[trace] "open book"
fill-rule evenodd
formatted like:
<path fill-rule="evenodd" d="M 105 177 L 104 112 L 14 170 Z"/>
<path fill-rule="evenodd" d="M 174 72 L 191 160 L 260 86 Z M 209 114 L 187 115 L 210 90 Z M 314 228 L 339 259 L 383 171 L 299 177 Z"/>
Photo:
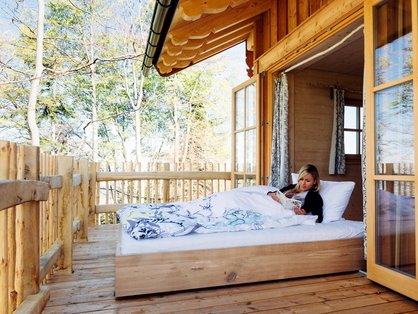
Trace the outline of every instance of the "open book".
<path fill-rule="evenodd" d="M 286 209 L 293 210 L 295 206 L 299 206 L 300 207 L 302 203 L 300 200 L 298 200 L 286 197 L 282 192 L 278 191 L 276 193 L 281 203 L 284 207 Z"/>

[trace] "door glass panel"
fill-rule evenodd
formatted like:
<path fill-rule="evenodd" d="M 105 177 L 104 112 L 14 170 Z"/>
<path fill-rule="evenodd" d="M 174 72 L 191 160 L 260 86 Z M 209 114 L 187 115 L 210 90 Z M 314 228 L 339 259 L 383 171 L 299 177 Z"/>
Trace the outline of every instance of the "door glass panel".
<path fill-rule="evenodd" d="M 413 96 L 412 83 L 408 82 L 403 84 L 377 92 L 375 95 L 375 115 L 376 174 L 414 174 L 414 131 L 413 108 Z"/>
<path fill-rule="evenodd" d="M 248 186 L 252 186 L 256 185 L 256 176 L 254 175 L 247 175 L 245 181 L 246 182 L 245 185 Z"/>
<path fill-rule="evenodd" d="M 239 175 L 236 175 L 235 178 L 234 187 L 236 188 L 243 187 L 244 185 L 244 181 L 243 176 Z"/>
<path fill-rule="evenodd" d="M 244 128 L 244 102 L 244 89 L 240 90 L 235 93 L 236 97 L 235 101 L 235 130 L 238 130 Z"/>
<path fill-rule="evenodd" d="M 246 87 L 246 128 L 255 126 L 256 124 L 256 97 L 255 92 L 256 92 L 255 88 L 255 84 L 252 84 Z"/>
<path fill-rule="evenodd" d="M 256 131 L 255 129 L 251 129 L 246 132 L 246 172 L 255 172 L 256 170 Z"/>
<path fill-rule="evenodd" d="M 244 171 L 244 153 L 245 149 L 244 144 L 244 132 L 237 132 L 235 136 L 235 171 L 242 172 Z"/>
<path fill-rule="evenodd" d="M 377 264 L 390 268 L 396 271 L 404 273 L 414 277 L 416 276 L 415 239 L 416 226 L 415 225 L 415 206 L 414 183 L 402 181 L 377 181 L 376 188 L 376 258 Z"/>
<path fill-rule="evenodd" d="M 375 55 L 375 85 L 383 84 L 406 76 L 412 74 L 412 24 L 411 1 L 404 1 L 390 0 L 385 2 L 381 5 L 376 7 L 375 15 L 376 19 L 375 34 L 376 38 Z"/>

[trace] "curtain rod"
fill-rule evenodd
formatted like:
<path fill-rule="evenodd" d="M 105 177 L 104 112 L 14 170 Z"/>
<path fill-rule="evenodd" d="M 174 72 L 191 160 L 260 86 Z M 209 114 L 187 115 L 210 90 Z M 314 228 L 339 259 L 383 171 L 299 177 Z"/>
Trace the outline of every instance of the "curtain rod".
<path fill-rule="evenodd" d="M 348 34 L 341 40 L 335 44 L 325 50 L 318 53 L 304 60 L 303 60 L 299 63 L 290 67 L 282 72 L 282 73 L 286 73 L 306 63 L 331 51 L 339 46 L 358 31 L 364 27 L 364 23 L 359 26 Z"/>

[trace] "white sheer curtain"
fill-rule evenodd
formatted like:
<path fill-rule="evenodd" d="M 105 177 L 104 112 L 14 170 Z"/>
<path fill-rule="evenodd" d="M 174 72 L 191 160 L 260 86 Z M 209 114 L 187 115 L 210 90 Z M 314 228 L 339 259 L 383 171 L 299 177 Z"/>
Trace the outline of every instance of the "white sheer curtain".
<path fill-rule="evenodd" d="M 275 78 L 274 83 L 275 88 L 274 93 L 273 131 L 272 138 L 271 165 L 269 183 L 269 185 L 277 187 L 282 187 L 289 184 L 289 175 L 290 177 L 289 166 L 288 139 L 288 83 L 286 74 L 281 74 L 280 76 Z"/>
<path fill-rule="evenodd" d="M 333 92 L 334 104 L 334 112 L 333 127 L 331 144 L 329 164 L 329 174 L 345 174 L 345 162 L 344 139 L 344 108 L 345 104 L 344 95 L 344 90 L 334 88 Z"/>

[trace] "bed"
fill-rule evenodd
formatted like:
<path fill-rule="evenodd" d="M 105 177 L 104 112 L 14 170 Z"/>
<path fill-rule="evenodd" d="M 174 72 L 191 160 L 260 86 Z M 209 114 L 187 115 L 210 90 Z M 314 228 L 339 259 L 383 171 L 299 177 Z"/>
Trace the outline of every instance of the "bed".
<path fill-rule="evenodd" d="M 141 240 L 137 241 L 120 228 L 116 251 L 115 270 L 115 296 L 120 297 L 238 284 L 352 271 L 364 268 L 363 247 L 363 223 L 341 219 L 342 215 L 322 224 L 289 226 L 285 228 L 196 234 L 192 233 L 187 236 Z M 337 206 L 325 197 L 326 188 L 324 190 L 324 220 L 332 215 L 326 215 L 326 209 Z M 343 212 L 349 200 L 343 206 Z"/>

